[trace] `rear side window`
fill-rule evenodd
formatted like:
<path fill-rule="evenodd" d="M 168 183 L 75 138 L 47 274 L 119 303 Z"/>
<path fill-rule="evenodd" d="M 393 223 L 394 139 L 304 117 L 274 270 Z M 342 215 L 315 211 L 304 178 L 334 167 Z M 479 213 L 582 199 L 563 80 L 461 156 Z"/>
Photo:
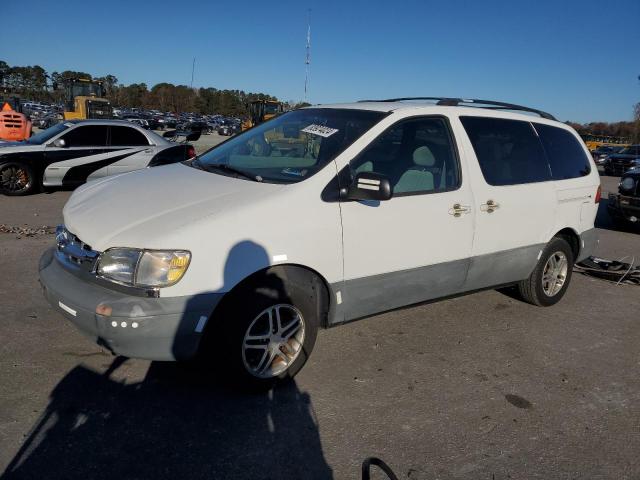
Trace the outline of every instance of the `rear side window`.
<path fill-rule="evenodd" d="M 146 137 L 146 136 L 134 128 L 123 126 L 111 126 L 111 146 L 139 146 L 150 145 Z"/>
<path fill-rule="evenodd" d="M 104 147 L 107 143 L 107 131 L 108 127 L 105 125 L 88 125 L 86 126 L 80 126 L 71 130 L 62 137 L 65 141 L 68 147 L 84 147 L 89 146 Z"/>
<path fill-rule="evenodd" d="M 530 122 L 484 117 L 459 117 L 469 137 L 480 165 L 484 178 L 490 185 L 499 186 L 540 182 L 551 180 L 550 168 L 541 144 Z"/>
<path fill-rule="evenodd" d="M 583 149 L 578 141 L 570 132 L 563 129 L 551 126 L 534 123 L 534 126 L 538 134 L 548 158 L 553 179 L 558 180 L 576 178 L 588 175 L 591 170 L 590 163 Z"/>

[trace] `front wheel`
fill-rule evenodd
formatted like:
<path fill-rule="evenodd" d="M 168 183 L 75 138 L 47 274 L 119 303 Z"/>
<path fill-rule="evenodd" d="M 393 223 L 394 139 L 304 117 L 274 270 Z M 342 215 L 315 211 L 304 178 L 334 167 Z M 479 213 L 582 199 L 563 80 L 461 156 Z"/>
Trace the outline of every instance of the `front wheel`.
<path fill-rule="evenodd" d="M 319 319 L 313 297 L 303 290 L 283 283 L 273 273 L 268 278 L 232 293 L 211 320 L 204 342 L 202 356 L 217 369 L 220 361 L 224 362 L 225 375 L 232 383 L 249 390 L 265 390 L 291 379 L 302 369 L 311 353 L 315 343 L 319 326 Z"/>
<path fill-rule="evenodd" d="M 536 266 L 528 279 L 521 281 L 518 285 L 518 289 L 522 298 L 529 303 L 539 306 L 550 306 L 556 304 L 565 294 L 571 279 L 574 261 L 573 251 L 566 239 L 559 237 L 554 237 L 545 247 Z"/>
<path fill-rule="evenodd" d="M 0 193 L 10 196 L 16 196 L 27 195 L 34 192 L 39 184 L 31 167 L 25 163 L 19 162 L 8 162 L 0 165 Z"/>

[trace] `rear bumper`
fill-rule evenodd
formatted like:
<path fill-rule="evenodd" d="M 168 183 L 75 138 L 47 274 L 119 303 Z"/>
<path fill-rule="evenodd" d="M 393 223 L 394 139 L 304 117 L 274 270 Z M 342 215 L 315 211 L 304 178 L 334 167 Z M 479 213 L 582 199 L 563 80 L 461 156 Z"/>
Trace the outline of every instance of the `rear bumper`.
<path fill-rule="evenodd" d="M 119 355 L 154 360 L 184 360 L 194 357 L 198 350 L 203 328 L 223 294 L 215 293 L 181 297 L 149 298 L 128 295 L 82 280 L 68 271 L 55 259 L 54 250 L 50 248 L 41 258 L 39 268 L 40 281 L 45 297 L 54 308 L 69 320 L 84 334 L 94 341 Z M 99 305 L 111 308 L 110 315 L 101 315 L 95 312 Z"/>
<path fill-rule="evenodd" d="M 578 263 L 589 257 L 593 255 L 597 246 L 599 242 L 597 232 L 595 228 L 584 231 L 580 236 L 580 250 L 577 258 L 574 263 Z"/>

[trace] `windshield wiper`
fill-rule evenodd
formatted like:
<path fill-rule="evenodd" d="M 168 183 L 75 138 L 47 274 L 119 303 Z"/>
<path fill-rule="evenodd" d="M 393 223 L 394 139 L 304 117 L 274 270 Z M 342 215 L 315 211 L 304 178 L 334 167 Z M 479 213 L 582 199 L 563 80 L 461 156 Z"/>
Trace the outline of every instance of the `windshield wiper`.
<path fill-rule="evenodd" d="M 224 163 L 203 164 L 199 161 L 198 163 L 201 167 L 207 170 L 212 168 L 222 170 L 227 172 L 234 173 L 238 175 L 253 181 L 259 182 L 263 181 L 262 177 L 258 175 L 254 175 L 250 173 Z"/>

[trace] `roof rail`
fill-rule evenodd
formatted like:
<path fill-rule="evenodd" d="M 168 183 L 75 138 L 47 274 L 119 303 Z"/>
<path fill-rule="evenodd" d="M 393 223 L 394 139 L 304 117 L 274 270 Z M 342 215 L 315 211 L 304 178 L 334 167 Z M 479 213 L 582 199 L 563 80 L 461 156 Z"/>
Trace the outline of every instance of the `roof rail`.
<path fill-rule="evenodd" d="M 539 110 L 519 105 L 495 101 L 490 100 L 470 99 L 453 98 L 445 97 L 403 97 L 397 98 L 378 100 L 361 100 L 361 102 L 396 102 L 416 100 L 435 101 L 438 106 L 474 106 L 480 108 L 484 108 L 496 110 L 510 110 L 523 111 L 537 114 L 542 118 L 553 120 L 557 120 L 554 116 L 546 112 Z"/>

